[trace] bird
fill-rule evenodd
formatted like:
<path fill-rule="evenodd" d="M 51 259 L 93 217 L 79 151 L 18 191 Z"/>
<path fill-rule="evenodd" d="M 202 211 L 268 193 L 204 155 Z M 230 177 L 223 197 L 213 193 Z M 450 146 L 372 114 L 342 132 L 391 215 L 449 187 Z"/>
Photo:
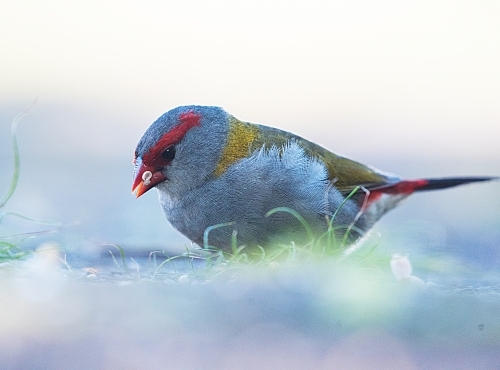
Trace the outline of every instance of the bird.
<path fill-rule="evenodd" d="M 464 184 L 499 179 L 493 176 L 404 179 L 334 153 L 317 144 L 284 130 L 240 120 L 217 106 L 187 105 L 171 109 L 151 124 L 139 141 L 134 154 L 133 192 L 137 198 L 153 188 L 157 189 L 160 204 L 167 219 L 171 225 L 200 247 L 231 251 L 234 245 L 266 247 L 288 242 L 305 243 L 333 231 L 335 239 L 343 239 L 347 246 L 361 239 L 381 217 L 414 192 L 442 189 Z"/>

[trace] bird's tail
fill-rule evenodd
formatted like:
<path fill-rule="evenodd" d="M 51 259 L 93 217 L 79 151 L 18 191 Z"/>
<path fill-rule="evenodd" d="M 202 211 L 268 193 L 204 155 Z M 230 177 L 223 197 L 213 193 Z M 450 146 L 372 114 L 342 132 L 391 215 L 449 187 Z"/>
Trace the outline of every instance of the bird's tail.
<path fill-rule="evenodd" d="M 449 178 L 428 179 L 424 181 L 428 182 L 415 188 L 415 191 L 421 191 L 436 190 L 448 188 L 470 183 L 481 182 L 495 180 L 499 180 L 499 177 L 453 177 Z"/>
<path fill-rule="evenodd" d="M 481 182 L 500 179 L 500 177 L 451 177 L 449 178 L 417 179 L 418 180 L 404 180 L 389 184 L 385 184 L 373 188 L 369 190 L 376 193 L 393 194 L 410 194 L 414 192 L 421 191 L 438 190 L 457 186 L 470 183 Z"/>
<path fill-rule="evenodd" d="M 411 180 L 397 180 L 384 184 L 364 187 L 364 191 L 354 195 L 354 200 L 357 201 L 361 208 L 361 212 L 364 213 L 363 220 L 367 225 L 372 225 L 384 214 L 399 204 L 404 199 L 415 192 L 444 189 L 470 183 L 481 182 L 493 180 L 500 180 L 500 177 L 452 177 L 448 178 L 419 179 Z"/>

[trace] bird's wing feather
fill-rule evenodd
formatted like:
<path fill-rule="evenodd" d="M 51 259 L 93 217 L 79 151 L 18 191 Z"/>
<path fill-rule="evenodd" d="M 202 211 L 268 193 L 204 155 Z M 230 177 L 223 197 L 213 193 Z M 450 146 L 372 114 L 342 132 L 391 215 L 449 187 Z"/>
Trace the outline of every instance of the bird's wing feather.
<path fill-rule="evenodd" d="M 380 186 L 397 181 L 398 179 L 384 174 L 373 168 L 369 167 L 350 159 L 335 154 L 318 145 L 311 142 L 299 136 L 274 128 L 259 125 L 259 133 L 255 138 L 250 147 L 251 151 L 260 149 L 263 146 L 267 149 L 274 145 L 279 148 L 284 147 L 289 140 L 294 140 L 303 148 L 307 155 L 317 158 L 325 163 L 328 172 L 329 178 L 340 191 L 344 193 L 348 193 L 358 186 L 362 186 L 368 188 Z"/>

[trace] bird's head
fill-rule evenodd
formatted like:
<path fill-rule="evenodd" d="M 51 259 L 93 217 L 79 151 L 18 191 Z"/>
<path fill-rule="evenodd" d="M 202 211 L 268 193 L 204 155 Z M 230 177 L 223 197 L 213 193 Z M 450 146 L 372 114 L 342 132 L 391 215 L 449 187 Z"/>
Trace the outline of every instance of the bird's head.
<path fill-rule="evenodd" d="M 213 171 L 219 158 L 226 139 L 228 128 L 228 114 L 222 109 L 217 107 L 195 106 L 183 106 L 171 110 L 160 117 L 148 128 L 138 143 L 134 157 L 134 176 L 132 190 L 138 197 L 154 187 L 163 184 L 179 191 L 186 190 L 200 185 Z"/>

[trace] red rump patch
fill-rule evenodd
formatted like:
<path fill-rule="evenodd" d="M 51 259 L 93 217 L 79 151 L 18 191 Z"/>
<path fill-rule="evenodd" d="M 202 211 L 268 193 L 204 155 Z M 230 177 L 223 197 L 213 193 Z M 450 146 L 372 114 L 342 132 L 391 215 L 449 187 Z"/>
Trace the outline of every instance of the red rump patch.
<path fill-rule="evenodd" d="M 179 117 L 180 123 L 162 136 L 155 145 L 143 157 L 143 161 L 149 163 L 147 164 L 152 164 L 161 158 L 161 152 L 169 146 L 177 144 L 186 134 L 190 130 L 194 127 L 200 125 L 201 115 L 194 112 L 192 110 L 182 113 Z"/>
<path fill-rule="evenodd" d="M 380 190 L 384 193 L 393 194 L 408 194 L 408 195 L 412 193 L 416 190 L 427 185 L 429 181 L 421 179 L 422 180 L 417 180 L 401 181 L 393 185 L 388 187 Z"/>
<path fill-rule="evenodd" d="M 368 203 L 372 203 L 378 199 L 384 194 L 401 195 L 410 195 L 415 191 L 428 185 L 428 180 L 422 179 L 417 180 L 407 180 L 398 182 L 394 184 L 390 184 L 375 188 L 376 189 L 370 189 L 370 195 L 369 193 Z"/>

